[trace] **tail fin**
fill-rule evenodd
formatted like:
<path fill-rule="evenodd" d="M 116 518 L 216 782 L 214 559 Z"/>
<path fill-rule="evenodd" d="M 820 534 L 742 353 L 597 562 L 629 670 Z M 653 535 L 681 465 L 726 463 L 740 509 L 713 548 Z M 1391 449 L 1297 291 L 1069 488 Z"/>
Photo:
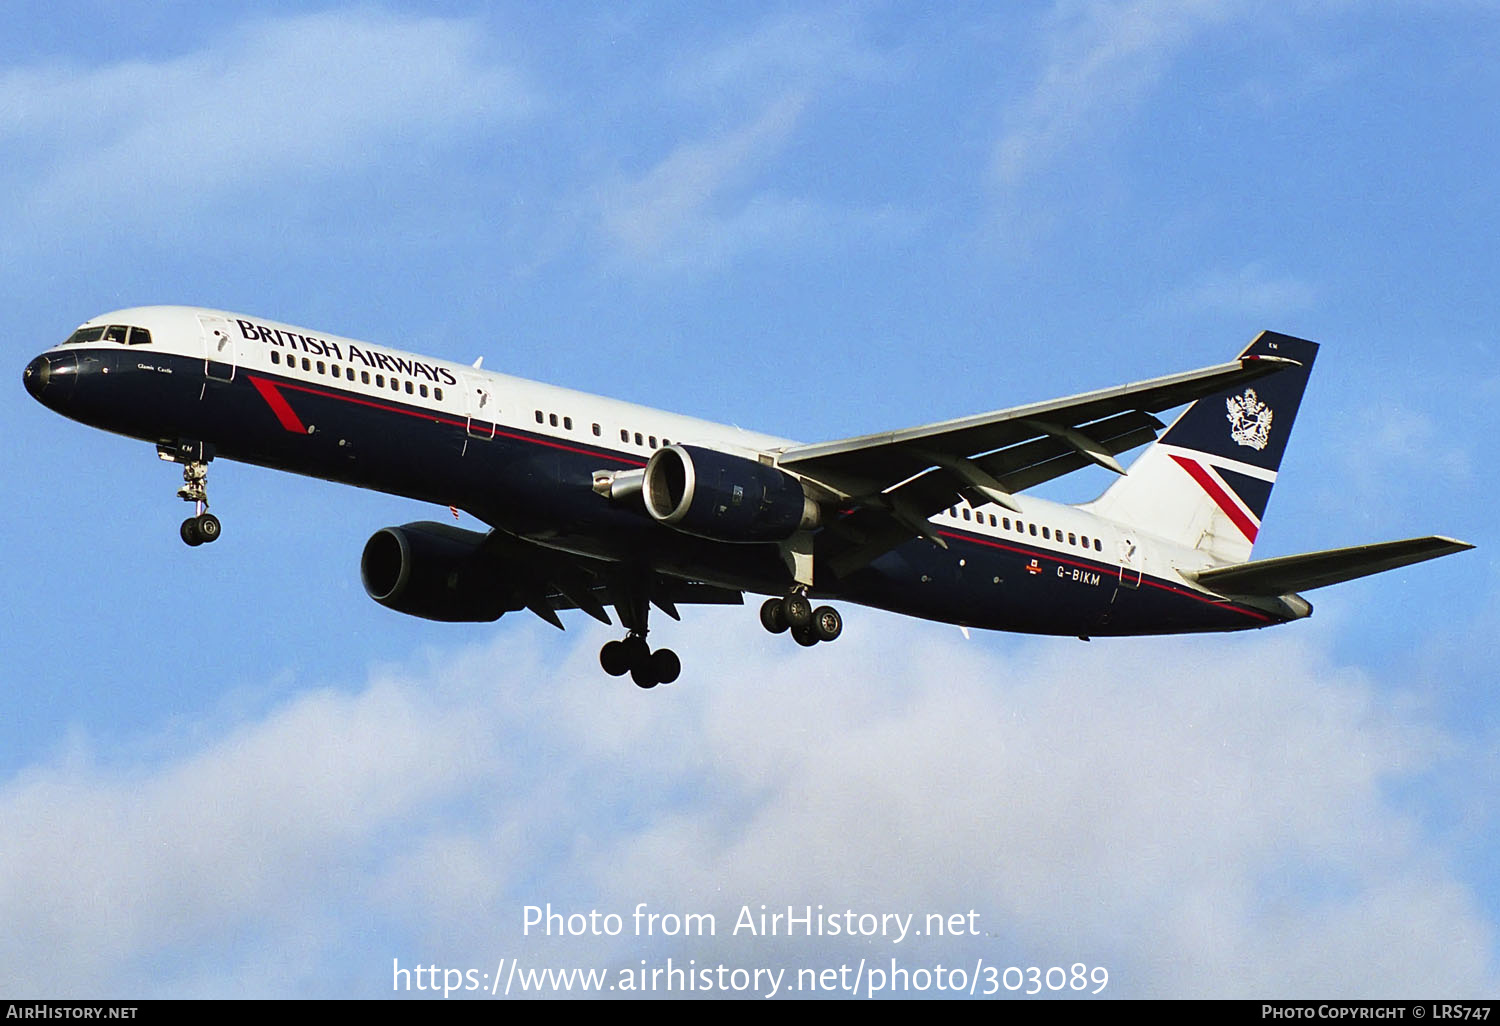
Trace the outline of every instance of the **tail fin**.
<path fill-rule="evenodd" d="M 1249 558 L 1318 348 L 1314 343 L 1265 330 L 1244 351 L 1240 357 L 1275 356 L 1297 363 L 1257 381 L 1253 386 L 1231 389 L 1196 401 L 1133 463 L 1128 472 L 1089 507 L 1092 512 L 1203 552 L 1219 562 L 1239 563 Z"/>

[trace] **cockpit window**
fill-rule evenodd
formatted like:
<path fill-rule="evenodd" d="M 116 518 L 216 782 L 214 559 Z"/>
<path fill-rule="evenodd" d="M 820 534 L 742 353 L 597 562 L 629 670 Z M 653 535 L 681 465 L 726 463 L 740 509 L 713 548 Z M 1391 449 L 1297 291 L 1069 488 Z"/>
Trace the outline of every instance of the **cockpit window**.
<path fill-rule="evenodd" d="M 89 343 L 103 340 L 123 345 L 135 345 L 150 344 L 152 340 L 148 329 L 123 325 L 85 327 L 78 329 L 63 343 L 64 345 Z"/>
<path fill-rule="evenodd" d="M 95 326 L 91 327 L 83 327 L 75 331 L 63 344 L 78 344 L 98 341 L 102 338 L 106 330 L 105 326 Z"/>

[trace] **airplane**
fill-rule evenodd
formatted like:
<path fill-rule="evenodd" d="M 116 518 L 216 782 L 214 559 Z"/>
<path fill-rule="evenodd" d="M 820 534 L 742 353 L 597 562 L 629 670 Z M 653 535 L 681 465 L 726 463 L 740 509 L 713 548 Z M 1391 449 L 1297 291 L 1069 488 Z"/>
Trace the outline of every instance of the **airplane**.
<path fill-rule="evenodd" d="M 848 602 L 963 627 L 1081 637 L 1252 630 L 1309 616 L 1313 606 L 1298 593 L 1473 548 L 1451 537 L 1431 536 L 1259 560 L 1250 557 L 1318 345 L 1265 330 L 1231 362 L 1063 398 L 877 434 L 806 444 L 506 375 L 438 359 L 245 315 L 188 306 L 150 306 L 96 316 L 25 366 L 24 387 L 46 407 L 85 424 L 155 444 L 159 458 L 183 466 L 181 498 L 194 505 L 179 534 L 190 547 L 215 542 L 223 525 L 208 509 L 207 466 L 216 458 L 252 463 L 461 509 L 490 526 L 486 533 L 430 521 L 380 529 L 364 545 L 359 568 L 368 595 L 389 609 L 439 622 L 488 622 L 523 608 L 562 629 L 560 611 L 578 609 L 609 625 L 612 606 L 627 634 L 600 649 L 601 668 L 647 689 L 679 679 L 680 659 L 646 642 L 651 608 L 677 620 L 684 604 L 743 604 L 745 593 L 769 596 L 759 609 L 762 626 L 808 647 L 838 639 L 844 621 L 830 601 Z M 1119 475 L 1097 500 L 1069 506 L 1022 494 L 1033 487 L 1092 464 Z M 1146 444 L 1127 472 L 1115 457 Z M 1186 406 L 1168 428 L 1154 415 Z"/>

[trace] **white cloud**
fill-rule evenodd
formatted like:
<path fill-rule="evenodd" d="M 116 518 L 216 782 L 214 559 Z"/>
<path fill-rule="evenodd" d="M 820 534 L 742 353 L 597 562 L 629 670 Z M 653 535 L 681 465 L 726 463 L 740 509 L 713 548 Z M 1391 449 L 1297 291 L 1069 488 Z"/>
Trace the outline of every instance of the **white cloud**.
<path fill-rule="evenodd" d="M 1240 5 L 1236 0 L 1134 0 L 1126 3 L 1060 3 L 1055 6 L 1046 27 L 1044 64 L 1031 90 L 1010 108 L 1005 118 L 1003 132 L 995 149 L 994 168 L 999 183 L 1010 189 L 1022 183 L 1071 147 L 1101 130 L 1140 99 L 1154 85 L 1174 56 L 1205 27 L 1232 17 Z"/>
<path fill-rule="evenodd" d="M 678 648 L 686 667 L 683 683 L 646 694 L 597 671 L 595 630 L 560 655 L 543 659 L 534 625 L 504 623 L 494 644 L 376 681 L 355 697 L 313 691 L 193 754 L 160 765 L 108 770 L 77 759 L 33 768 L 0 788 L 0 822 L 19 825 L 0 855 L 0 958 L 19 991 L 125 990 L 136 966 L 171 956 L 174 973 L 154 986 L 199 988 L 220 973 L 225 991 L 245 990 L 237 965 L 280 965 L 262 993 L 384 993 L 391 958 L 487 967 L 501 954 L 576 964 L 637 966 L 643 956 L 822 966 L 847 956 L 1105 963 L 1117 994 L 1345 995 L 1491 992 L 1495 985 L 1495 934 L 1443 847 L 1386 790 L 1465 753 L 1411 702 L 1395 711 L 1361 670 L 1333 666 L 1288 630 L 1254 637 L 1091 643 L 1013 639 L 965 644 L 951 631 L 851 609 L 845 639 L 809 653 L 759 632 L 751 610 L 693 612 L 691 628 L 665 624 L 652 639 Z M 740 905 L 919 912 L 979 911 L 984 938 L 891 944 L 725 937 Z M 719 937 L 696 942 L 521 938 L 520 906 L 549 901 L 560 908 L 717 913 Z M 273 954 L 281 944 L 298 954 L 289 966 Z"/>
<path fill-rule="evenodd" d="M 861 80 L 885 74 L 889 67 L 888 59 L 864 46 L 857 38 L 856 26 L 838 12 L 798 12 L 775 15 L 748 31 L 692 57 L 669 73 L 670 88 L 698 103 L 729 98 L 774 96 L 794 88 L 802 91 L 825 87 L 841 80 Z"/>
<path fill-rule="evenodd" d="M 636 271 L 671 271 L 721 267 L 747 253 L 794 248 L 821 251 L 827 246 L 908 231 L 914 218 L 892 206 L 862 207 L 837 199 L 788 194 L 764 184 L 791 147 L 810 133 L 809 111 L 849 81 L 864 81 L 887 72 L 887 59 L 859 43 L 853 23 L 839 15 L 799 13 L 773 16 L 667 69 L 660 83 L 661 94 L 640 102 L 665 106 L 661 121 L 701 120 L 706 108 L 710 127 L 678 130 L 671 149 L 644 172 L 621 172 L 594 189 L 591 203 L 615 264 Z"/>
<path fill-rule="evenodd" d="M 369 10 L 308 15 L 243 23 L 196 52 L 161 60 L 24 68 L 0 74 L 0 139 L 17 159 L 5 174 L 14 207 L 5 217 L 24 223 L 89 224 L 96 230 L 137 224 L 145 218 L 187 214 L 228 192 L 270 183 L 303 182 L 370 166 L 422 167 L 436 141 L 477 125 L 502 122 L 527 114 L 537 102 L 519 74 L 494 62 L 479 26 L 469 22 L 387 14 Z M 226 226 L 224 245 L 233 245 L 234 226 Z"/>
<path fill-rule="evenodd" d="M 1307 310 L 1316 302 L 1316 290 L 1307 283 L 1293 276 L 1275 274 L 1261 262 L 1253 261 L 1233 271 L 1219 270 L 1204 274 L 1196 281 L 1170 293 L 1163 304 L 1170 309 L 1199 313 L 1228 314 L 1266 319 L 1284 317 Z"/>
<path fill-rule="evenodd" d="M 0 941 L 0 958 L 15 990 L 76 996 L 148 989 L 145 980 L 126 985 L 118 974 L 130 963 L 175 945 L 225 939 L 248 924 L 293 927 L 304 902 L 345 858 L 342 852 L 417 810 L 423 800 L 449 792 L 459 781 L 496 772 L 489 759 L 505 753 L 474 745 L 475 729 L 454 706 L 434 710 L 408 685 L 378 679 L 357 697 L 316 690 L 186 757 L 158 766 L 100 768 L 83 753 L 21 773 L 0 792 L 0 822 L 6 823 L 6 843 L 0 857 L 0 907 L 8 927 Z M 444 758 L 433 759 L 433 739 L 442 737 Z"/>
<path fill-rule="evenodd" d="M 681 144 L 642 177 L 602 189 L 600 197 L 603 225 L 627 259 L 677 263 L 734 249 L 779 224 L 784 229 L 798 220 L 796 204 L 768 197 L 736 198 L 739 214 L 721 214 L 725 193 L 742 185 L 779 152 L 794 129 L 806 101 L 798 95 L 784 95 L 764 110 L 754 121 L 709 140 Z"/>

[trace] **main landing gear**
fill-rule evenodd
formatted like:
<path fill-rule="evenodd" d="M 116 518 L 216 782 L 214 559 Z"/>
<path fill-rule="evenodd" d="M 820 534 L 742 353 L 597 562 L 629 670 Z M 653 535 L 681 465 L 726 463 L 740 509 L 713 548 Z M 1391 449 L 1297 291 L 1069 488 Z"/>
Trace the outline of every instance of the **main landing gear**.
<path fill-rule="evenodd" d="M 221 524 L 216 516 L 207 512 L 207 465 L 212 456 L 210 448 L 202 443 L 181 443 L 176 446 L 158 445 L 158 454 L 161 460 L 182 463 L 184 485 L 177 491 L 178 497 L 195 505 L 195 514 L 183 521 L 180 527 L 180 535 L 184 543 L 192 547 L 216 541 L 221 534 Z"/>
<path fill-rule="evenodd" d="M 767 631 L 778 634 L 790 631 L 794 640 L 803 647 L 810 647 L 820 642 L 830 642 L 838 638 L 842 631 L 842 617 L 832 606 L 821 606 L 814 609 L 804 591 L 796 590 L 782 598 L 770 598 L 761 606 L 760 619 Z"/>
<path fill-rule="evenodd" d="M 623 585 L 616 601 L 616 608 L 622 624 L 630 632 L 624 640 L 607 642 L 600 651 L 600 665 L 611 676 L 622 676 L 628 673 L 635 684 L 642 689 L 654 688 L 659 684 L 672 684 L 681 674 L 681 664 L 677 655 L 670 649 L 651 650 L 646 640 L 653 588 L 651 578 L 647 576 L 631 584 Z M 678 616 L 670 600 L 658 597 L 656 603 L 674 619 Z"/>
<path fill-rule="evenodd" d="M 628 673 L 639 688 L 649 689 L 661 684 L 671 684 L 677 680 L 681 671 L 681 664 L 677 655 L 669 649 L 650 650 L 643 632 L 632 631 L 624 640 L 607 642 L 600 651 L 600 662 L 603 669 L 612 676 L 622 676 Z"/>

